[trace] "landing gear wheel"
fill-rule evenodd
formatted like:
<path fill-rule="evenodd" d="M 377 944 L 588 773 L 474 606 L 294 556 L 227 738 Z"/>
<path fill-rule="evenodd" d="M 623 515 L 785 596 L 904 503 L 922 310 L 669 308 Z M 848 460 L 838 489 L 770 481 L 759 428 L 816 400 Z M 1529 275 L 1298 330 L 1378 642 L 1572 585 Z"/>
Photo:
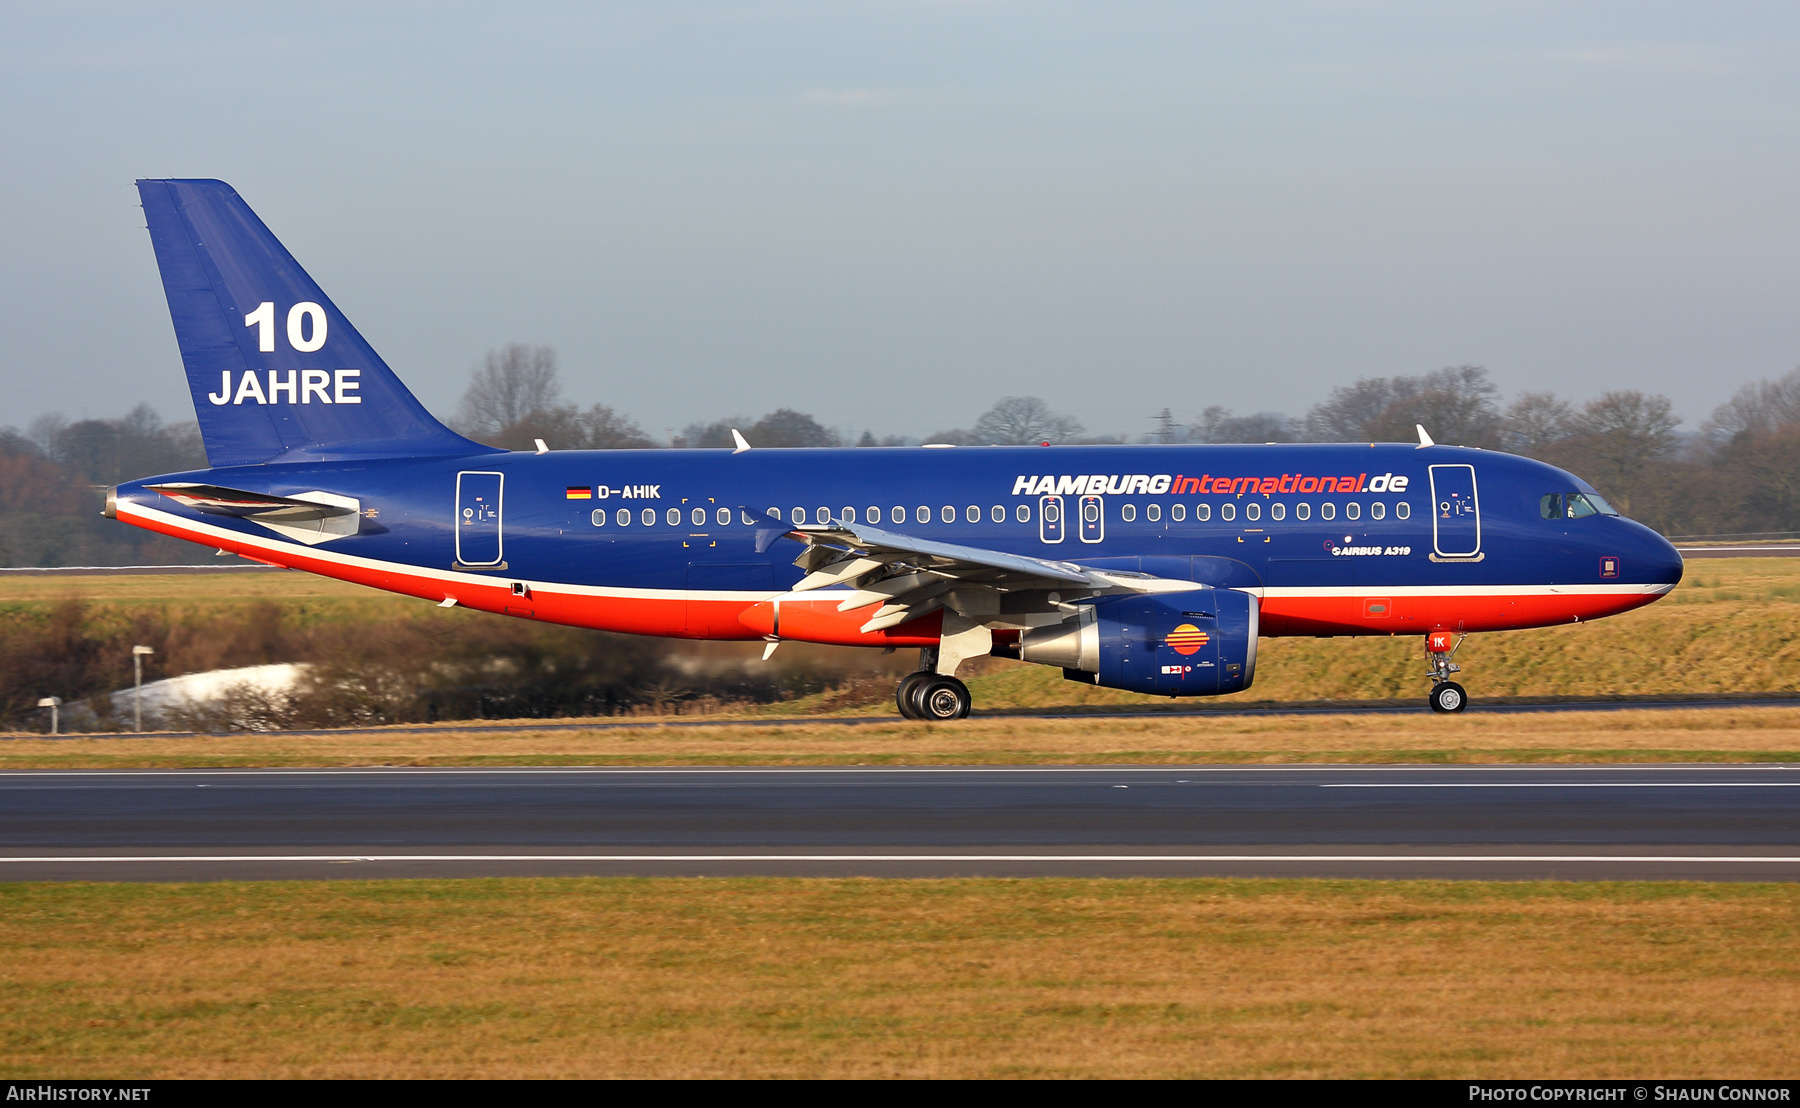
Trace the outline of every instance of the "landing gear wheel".
<path fill-rule="evenodd" d="M 914 695 L 920 683 L 937 675 L 929 671 L 918 671 L 908 675 L 900 681 L 896 693 L 896 703 L 902 718 L 911 719 L 921 718 L 915 703 Z"/>
<path fill-rule="evenodd" d="M 1429 696 L 1429 702 L 1432 709 L 1440 713 L 1459 713 L 1467 707 L 1468 699 L 1466 692 L 1460 684 L 1452 681 L 1445 681 L 1434 686 Z"/>
<path fill-rule="evenodd" d="M 964 718 L 969 715 L 972 705 L 972 697 L 966 686 L 959 680 L 950 676 L 932 674 L 916 686 L 912 695 L 915 718 L 931 721 L 948 721 Z"/>

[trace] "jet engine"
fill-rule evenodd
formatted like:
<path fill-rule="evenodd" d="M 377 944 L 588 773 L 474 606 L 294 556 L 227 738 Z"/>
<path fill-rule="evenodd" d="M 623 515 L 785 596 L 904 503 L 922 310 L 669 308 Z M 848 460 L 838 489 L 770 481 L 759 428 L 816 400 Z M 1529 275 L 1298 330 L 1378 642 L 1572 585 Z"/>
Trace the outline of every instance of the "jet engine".
<path fill-rule="evenodd" d="M 1062 667 L 1065 678 L 1130 691 L 1171 696 L 1207 696 L 1238 692 L 1250 687 L 1254 678 L 1260 602 L 1248 592 L 1207 587 L 1173 594 L 1139 595 L 1109 598 L 1084 606 L 1078 615 L 1058 625 L 1028 630 L 1017 641 L 1015 656 L 1025 661 Z"/>

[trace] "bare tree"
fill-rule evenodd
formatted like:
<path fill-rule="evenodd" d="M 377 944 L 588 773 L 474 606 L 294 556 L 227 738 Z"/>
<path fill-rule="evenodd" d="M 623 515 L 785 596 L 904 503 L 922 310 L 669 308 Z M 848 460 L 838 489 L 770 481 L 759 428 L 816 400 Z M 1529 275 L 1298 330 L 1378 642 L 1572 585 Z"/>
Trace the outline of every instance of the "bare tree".
<path fill-rule="evenodd" d="M 1080 434 L 1084 427 L 1076 420 L 1053 412 L 1042 399 L 1035 397 L 1004 397 L 978 419 L 970 437 L 974 443 L 997 445 L 1035 445 L 1042 442 L 1059 443 Z"/>
<path fill-rule="evenodd" d="M 1572 406 L 1551 392 L 1526 392 L 1519 395 L 1506 410 L 1502 439 L 1506 450 L 1536 458 L 1543 458 L 1570 436 L 1574 415 Z"/>
<path fill-rule="evenodd" d="M 1588 402 L 1574 418 L 1572 452 L 1577 465 L 1626 515 L 1651 509 L 1643 494 L 1665 484 L 1663 466 L 1673 458 L 1681 442 L 1676 432 L 1679 422 L 1667 397 L 1630 390 L 1614 390 Z"/>
<path fill-rule="evenodd" d="M 1800 426 L 1800 367 L 1774 381 L 1762 380 L 1741 387 L 1728 402 L 1718 407 L 1702 430 L 1715 441 L 1729 440 L 1741 434 L 1764 435 L 1779 429 Z"/>
<path fill-rule="evenodd" d="M 1417 425 L 1424 425 L 1435 440 L 1454 445 L 1491 447 L 1499 445 L 1502 420 L 1494 399 L 1498 392 L 1482 366 L 1466 365 L 1442 368 L 1423 375 L 1360 379 L 1353 385 L 1336 389 L 1329 400 L 1313 408 L 1306 418 L 1307 435 L 1315 441 L 1414 441 Z"/>
<path fill-rule="evenodd" d="M 507 428 L 519 425 L 531 414 L 548 412 L 557 406 L 561 396 L 556 351 L 550 347 L 514 343 L 487 353 L 483 364 L 472 371 L 471 382 L 461 400 L 457 422 L 460 428 L 472 436 L 492 436 Z"/>
<path fill-rule="evenodd" d="M 834 447 L 843 445 L 841 438 L 836 432 L 819 424 L 813 416 L 791 409 L 783 408 L 765 415 L 747 430 L 748 439 L 755 447 Z"/>
<path fill-rule="evenodd" d="M 1199 421 L 1189 429 L 1189 436 L 1194 441 L 1205 443 L 1249 443 L 1292 442 L 1298 437 L 1292 420 L 1278 412 L 1259 412 L 1244 416 L 1234 416 L 1229 409 L 1219 406 L 1210 406 L 1202 412 Z"/>
<path fill-rule="evenodd" d="M 683 431 L 682 440 L 686 446 L 696 448 L 730 448 L 736 445 L 730 434 L 732 428 L 738 428 L 754 448 L 793 447 L 833 447 L 845 445 L 839 433 L 820 424 L 811 415 L 783 407 L 752 422 L 745 416 L 738 416 L 702 424 L 690 424 Z"/>

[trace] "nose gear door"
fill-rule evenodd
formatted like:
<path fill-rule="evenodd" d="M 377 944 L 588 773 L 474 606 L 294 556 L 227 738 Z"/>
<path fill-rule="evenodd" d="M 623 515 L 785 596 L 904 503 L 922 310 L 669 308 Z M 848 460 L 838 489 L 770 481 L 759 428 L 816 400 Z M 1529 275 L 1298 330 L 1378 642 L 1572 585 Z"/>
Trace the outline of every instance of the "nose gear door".
<path fill-rule="evenodd" d="M 1464 464 L 1431 465 L 1429 469 L 1433 500 L 1434 548 L 1440 557 L 1470 558 L 1480 554 L 1481 536 L 1476 480 L 1473 466 Z"/>
<path fill-rule="evenodd" d="M 455 535 L 455 555 L 458 566 L 497 567 L 501 562 L 503 553 L 501 524 L 503 475 L 496 472 L 460 472 L 457 479 Z"/>
<path fill-rule="evenodd" d="M 1039 518 L 1040 522 L 1040 540 L 1047 544 L 1061 543 L 1064 538 L 1065 523 L 1064 518 L 1063 498 L 1058 495 L 1040 496 Z"/>

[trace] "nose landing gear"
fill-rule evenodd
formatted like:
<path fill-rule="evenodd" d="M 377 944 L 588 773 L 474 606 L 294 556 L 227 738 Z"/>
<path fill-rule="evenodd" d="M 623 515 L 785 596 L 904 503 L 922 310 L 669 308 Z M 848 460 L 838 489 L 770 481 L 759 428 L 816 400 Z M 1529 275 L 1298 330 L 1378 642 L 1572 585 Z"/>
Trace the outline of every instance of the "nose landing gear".
<path fill-rule="evenodd" d="M 1432 711 L 1442 713 L 1456 713 L 1467 708 L 1468 698 L 1465 688 L 1450 678 L 1452 674 L 1461 672 L 1461 667 L 1451 661 L 1466 635 L 1459 639 L 1450 631 L 1434 631 L 1428 635 L 1427 648 L 1432 686 L 1428 699 Z"/>

